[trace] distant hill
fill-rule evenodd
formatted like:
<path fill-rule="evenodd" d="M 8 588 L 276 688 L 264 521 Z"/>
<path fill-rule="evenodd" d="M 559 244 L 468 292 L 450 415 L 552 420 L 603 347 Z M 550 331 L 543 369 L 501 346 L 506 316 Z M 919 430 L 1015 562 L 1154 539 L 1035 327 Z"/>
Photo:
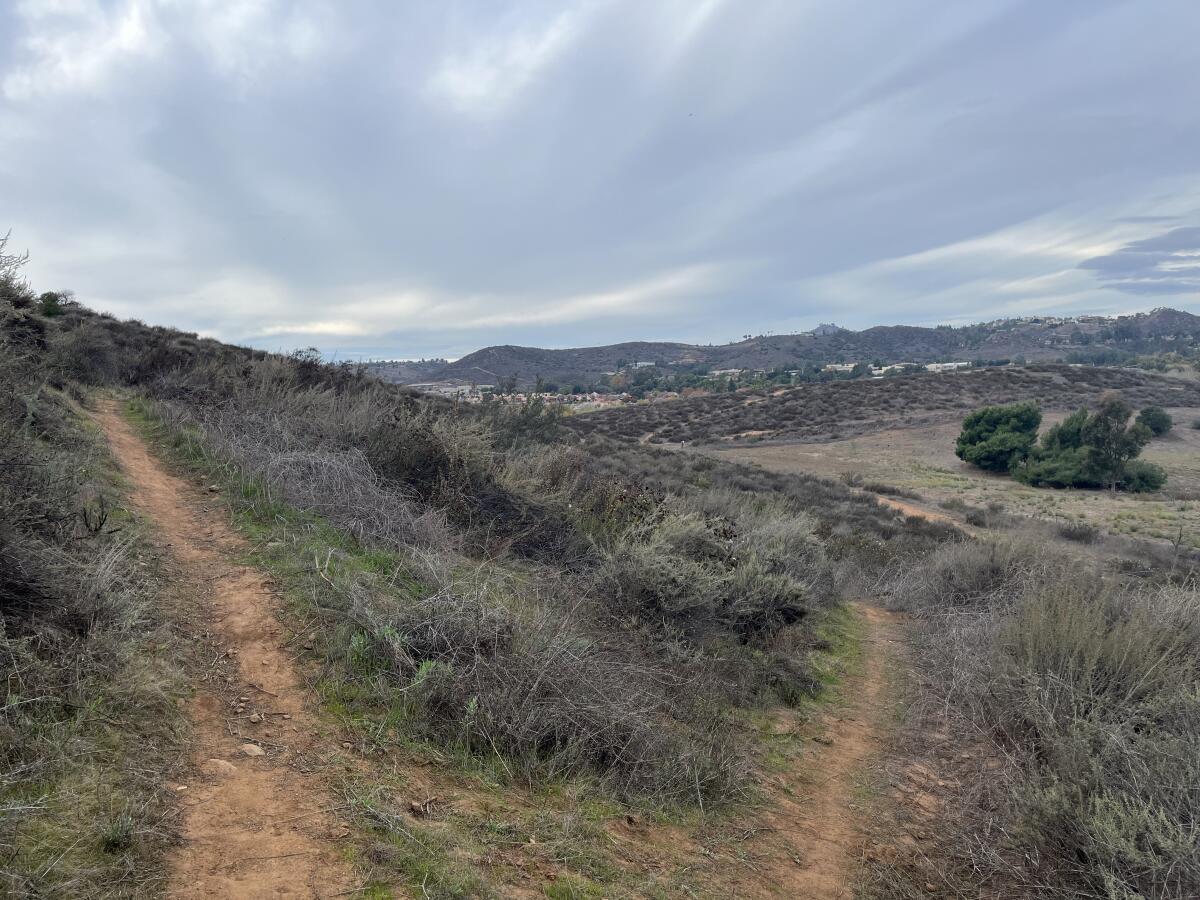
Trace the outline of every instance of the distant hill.
<path fill-rule="evenodd" d="M 817 442 L 840 439 L 893 428 L 922 426 L 960 419 L 966 411 L 985 405 L 1034 399 L 1047 410 L 1070 410 L 1094 404 L 1106 390 L 1118 391 L 1137 408 L 1153 404 L 1175 408 L 1200 409 L 1200 382 L 1126 369 L 1039 363 L 1028 367 L 988 368 L 948 374 L 923 374 L 894 378 L 848 380 L 769 389 L 714 394 L 664 402 L 636 404 L 569 417 L 566 425 L 577 433 L 647 443 L 719 444 L 729 442 L 775 440 Z"/>
<path fill-rule="evenodd" d="M 1021 356 L 1030 361 L 1058 361 L 1073 353 L 1087 353 L 1105 349 L 1144 353 L 1194 347 L 1200 340 L 1200 316 L 1166 307 L 1146 313 L 1116 317 L 1085 316 L 1070 318 L 1044 316 L 1002 320 L 958 327 L 879 326 L 856 332 L 825 324 L 807 333 L 761 336 L 722 345 L 697 345 L 663 342 L 630 342 L 594 347 L 553 350 L 509 345 L 487 347 L 450 363 L 427 362 L 407 368 L 394 363 L 371 365 L 382 378 L 399 383 L 441 382 L 491 384 L 515 375 L 522 385 L 532 384 L 537 377 L 563 385 L 590 385 L 605 374 L 634 363 L 649 363 L 667 371 L 797 368 L 839 362 L 928 362 L 940 360 L 997 360 Z"/>

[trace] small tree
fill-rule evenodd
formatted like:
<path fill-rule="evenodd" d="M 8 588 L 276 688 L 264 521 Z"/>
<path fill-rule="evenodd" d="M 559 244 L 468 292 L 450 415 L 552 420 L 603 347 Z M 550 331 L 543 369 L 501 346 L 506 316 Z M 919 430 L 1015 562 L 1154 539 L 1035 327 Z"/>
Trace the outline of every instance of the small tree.
<path fill-rule="evenodd" d="M 1147 427 L 1154 437 L 1160 437 L 1168 433 L 1173 426 L 1173 419 L 1161 406 L 1147 406 L 1137 416 L 1136 422 Z"/>
<path fill-rule="evenodd" d="M 1132 414 L 1132 408 L 1119 394 L 1108 392 L 1101 396 L 1099 409 L 1088 419 L 1081 432 L 1082 441 L 1089 449 L 1090 462 L 1098 476 L 1106 486 L 1114 489 L 1121 480 L 1127 463 L 1137 456 L 1152 436 L 1149 428 L 1139 422 L 1127 427 L 1128 420 Z"/>
<path fill-rule="evenodd" d="M 70 291 L 60 291 L 58 292 L 44 292 L 37 298 L 37 312 L 46 317 L 55 317 L 63 315 L 70 307 L 74 306 L 73 295 Z"/>
<path fill-rule="evenodd" d="M 1046 432 L 1026 460 L 1013 468 L 1014 477 L 1025 483 L 1037 486 L 1123 489 L 1133 491 L 1157 490 L 1165 483 L 1166 473 L 1152 464 L 1135 462 L 1135 458 L 1151 438 L 1150 428 L 1140 422 L 1127 425 L 1133 409 L 1117 394 L 1110 392 L 1101 397 L 1099 409 L 1094 413 L 1080 409 Z"/>
<path fill-rule="evenodd" d="M 989 471 L 1006 472 L 1026 458 L 1033 446 L 1041 420 L 1040 410 L 1035 403 L 1028 402 L 982 408 L 964 418 L 962 431 L 956 442 L 956 455 L 967 462 Z"/>

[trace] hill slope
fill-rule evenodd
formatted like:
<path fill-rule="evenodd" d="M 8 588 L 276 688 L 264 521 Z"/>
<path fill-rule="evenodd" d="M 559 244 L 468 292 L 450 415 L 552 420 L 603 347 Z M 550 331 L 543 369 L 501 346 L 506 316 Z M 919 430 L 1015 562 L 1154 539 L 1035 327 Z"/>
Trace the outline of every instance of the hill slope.
<path fill-rule="evenodd" d="M 715 394 L 667 402 L 629 406 L 570 417 L 567 424 L 580 434 L 601 434 L 624 440 L 636 439 L 656 443 L 731 441 L 745 438 L 827 440 L 868 433 L 900 425 L 933 424 L 982 405 L 1033 399 L 1050 409 L 1068 409 L 1092 403 L 1105 390 L 1119 390 L 1136 406 L 1155 404 L 1171 407 L 1200 407 L 1200 383 L 1124 369 L 1043 365 L 1018 368 L 990 368 L 955 374 L 923 374 L 906 377 L 807 384 L 791 388 Z"/>
<path fill-rule="evenodd" d="M 625 365 L 648 362 L 670 371 L 795 368 L 836 362 L 969 360 L 1020 357 L 1042 361 L 1062 359 L 1069 353 L 1104 349 L 1143 353 L 1191 348 L 1200 340 L 1200 315 L 1164 308 L 1145 313 L 1111 319 L 1089 315 L 1075 319 L 1035 317 L 956 327 L 879 326 L 856 332 L 823 326 L 812 333 L 761 336 L 722 345 L 698 345 L 664 342 L 630 342 L 586 348 L 552 349 L 507 345 L 484 348 L 451 363 L 424 365 L 410 369 L 390 364 L 373 364 L 371 368 L 383 378 L 398 383 L 429 381 L 488 384 L 515 375 L 522 384 L 532 383 L 538 376 L 555 383 L 587 385 Z"/>

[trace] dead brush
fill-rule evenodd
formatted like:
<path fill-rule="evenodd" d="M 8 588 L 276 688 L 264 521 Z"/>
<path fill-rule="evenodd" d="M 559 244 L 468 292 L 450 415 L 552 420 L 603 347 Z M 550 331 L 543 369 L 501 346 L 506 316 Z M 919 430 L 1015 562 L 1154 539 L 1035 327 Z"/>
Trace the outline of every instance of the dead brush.
<path fill-rule="evenodd" d="M 990 548 L 976 542 L 942 550 L 899 580 L 898 588 L 909 587 L 907 606 L 922 622 L 914 655 L 923 688 L 911 709 L 909 737 L 917 747 L 931 731 L 956 736 L 938 749 L 947 765 L 956 764 L 959 749 L 1005 763 L 967 777 L 946 798 L 944 819 L 927 824 L 937 844 L 937 880 L 953 890 L 999 889 L 1015 896 L 1148 897 L 1176 900 L 1200 895 L 1200 851 L 1194 813 L 1200 798 L 1200 601 L 1194 586 L 1146 587 L 1105 577 L 1085 564 L 1069 563 L 1044 549 L 1010 544 Z M 875 875 L 898 897 L 918 890 L 899 871 L 875 867 Z M 928 866 L 915 869 L 923 881 L 933 873 Z"/>
<path fill-rule="evenodd" d="M 171 638 L 146 598 L 157 586 L 148 572 L 136 564 L 132 535 L 111 533 L 107 495 L 97 485 L 83 480 L 100 453 L 66 401 L 47 385 L 43 358 L 10 352 L 10 332 L 0 329 L 0 536 L 0 666 L 5 686 L 0 718 L 0 894 L 17 897 L 136 896 L 156 892 L 163 876 L 162 853 L 172 838 L 171 800 L 158 787 L 179 746 L 174 696 L 181 693 L 178 674 L 169 663 Z"/>
<path fill-rule="evenodd" d="M 478 591 L 462 593 L 444 589 L 415 602 L 394 600 L 364 577 L 351 586 L 351 616 L 387 665 L 379 676 L 394 696 L 403 696 L 440 737 L 482 756 L 499 753 L 523 780 L 568 777 L 586 771 L 619 795 L 666 803 L 727 800 L 741 790 L 750 766 L 719 717 L 699 714 L 689 706 L 689 687 L 674 673 L 602 643 L 579 628 L 570 610 L 544 601 L 519 614 L 503 608 Z"/>

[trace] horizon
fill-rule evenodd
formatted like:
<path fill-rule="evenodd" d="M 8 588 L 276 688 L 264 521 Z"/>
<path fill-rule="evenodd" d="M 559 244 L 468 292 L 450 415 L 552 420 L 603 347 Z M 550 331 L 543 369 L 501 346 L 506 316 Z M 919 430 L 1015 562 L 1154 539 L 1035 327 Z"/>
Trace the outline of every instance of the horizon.
<path fill-rule="evenodd" d="M 607 344 L 589 344 L 550 346 L 508 343 L 484 345 L 457 357 L 404 356 L 359 358 L 355 361 L 369 363 L 402 362 L 417 362 L 441 359 L 448 363 L 453 363 L 476 352 L 496 347 L 509 347 L 552 351 L 597 349 L 617 345 L 640 343 L 661 343 L 694 346 L 727 346 L 768 337 L 785 336 L 810 333 L 812 329 L 803 331 L 787 332 L 772 330 L 731 340 L 696 343 L 678 340 L 637 338 L 613 341 Z M 984 320 L 971 320 L 959 322 L 903 323 L 904 327 L 937 328 L 942 327 L 963 328 L 975 325 L 985 325 L 998 321 L 1053 317 L 1075 319 L 1082 317 L 1098 315 L 1114 319 L 1148 314 L 1161 309 L 1196 315 L 1189 310 L 1174 306 L 1160 304 L 1104 314 L 1092 313 L 1085 311 L 1069 314 L 1028 312 L 1020 316 L 1010 316 Z M 844 331 L 855 333 L 882 327 L 896 327 L 896 323 L 889 323 L 880 321 L 858 329 L 844 328 L 837 322 L 818 323 L 837 327 Z M 335 349 L 323 355 L 329 362 L 336 362 L 339 352 Z M 276 349 L 269 352 L 284 354 L 297 349 L 312 349 L 311 348 Z"/>
<path fill-rule="evenodd" d="M 315 346 L 327 355 L 455 359 L 486 346 L 578 347 L 636 340 L 721 344 L 729 334 L 802 332 L 829 320 L 850 327 L 972 322 L 1025 315 L 1109 315 L 1161 305 L 1200 311 L 1200 116 L 1189 90 L 1200 67 L 1200 5 L 1184 0 L 1065 2 L 906 0 L 890 4 L 741 5 L 722 0 L 636 4 L 629 0 L 473 2 L 400 10 L 368 0 L 333 7 L 320 0 L 221 7 L 142 0 L 13 5 L 0 38 L 0 180 L 14 246 L 32 252 L 27 275 L 40 290 L 72 289 L 90 307 L 265 349 Z"/>

